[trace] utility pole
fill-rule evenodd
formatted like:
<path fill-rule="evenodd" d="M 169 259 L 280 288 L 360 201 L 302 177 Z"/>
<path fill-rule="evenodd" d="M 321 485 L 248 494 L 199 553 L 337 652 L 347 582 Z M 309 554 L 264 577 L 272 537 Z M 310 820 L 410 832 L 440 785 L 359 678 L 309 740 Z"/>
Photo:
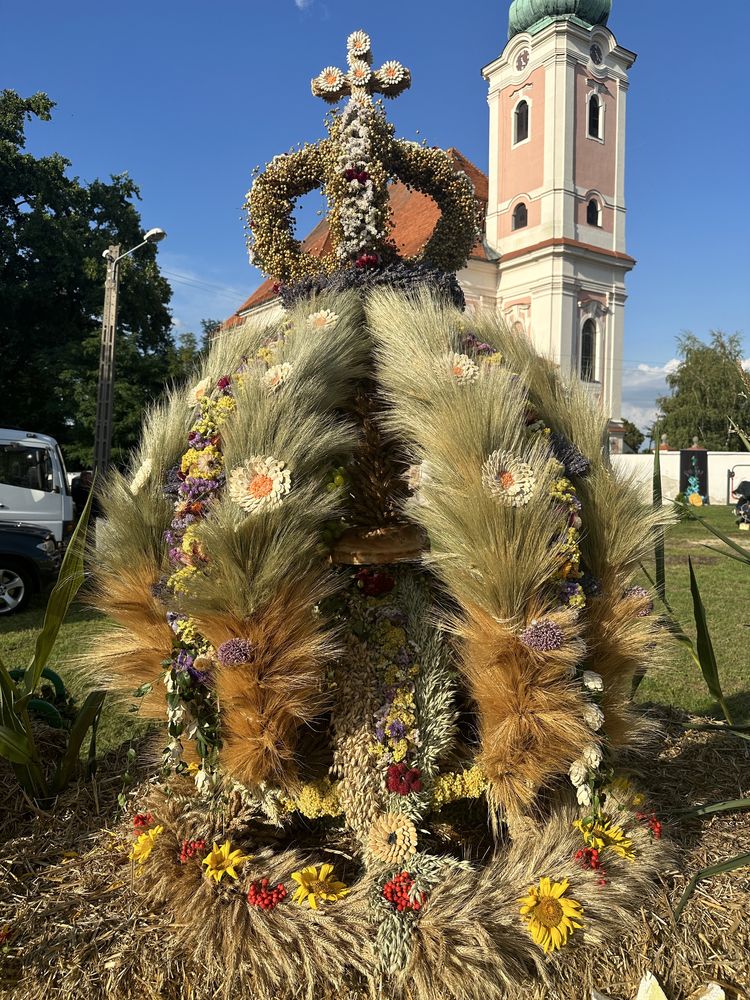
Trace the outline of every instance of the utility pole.
<path fill-rule="evenodd" d="M 106 471 L 110 463 L 113 417 L 114 365 L 115 359 L 115 342 L 118 300 L 118 266 L 120 255 L 120 245 L 111 245 L 104 254 L 107 261 L 107 267 L 101 341 L 97 399 L 94 457 L 95 470 L 101 477 Z"/>

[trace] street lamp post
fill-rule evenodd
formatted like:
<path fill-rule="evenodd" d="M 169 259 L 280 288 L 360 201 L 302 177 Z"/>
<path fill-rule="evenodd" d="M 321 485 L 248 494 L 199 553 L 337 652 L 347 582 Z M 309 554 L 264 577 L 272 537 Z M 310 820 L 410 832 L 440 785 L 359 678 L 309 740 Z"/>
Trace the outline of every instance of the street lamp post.
<path fill-rule="evenodd" d="M 120 245 L 111 245 L 101 254 L 107 261 L 97 397 L 94 457 L 94 469 L 101 474 L 105 472 L 110 462 L 112 434 L 115 351 L 115 343 L 118 301 L 119 262 L 145 245 L 158 242 L 165 238 L 166 234 L 163 229 L 155 228 L 145 233 L 143 241 L 124 253 L 120 255 Z"/>

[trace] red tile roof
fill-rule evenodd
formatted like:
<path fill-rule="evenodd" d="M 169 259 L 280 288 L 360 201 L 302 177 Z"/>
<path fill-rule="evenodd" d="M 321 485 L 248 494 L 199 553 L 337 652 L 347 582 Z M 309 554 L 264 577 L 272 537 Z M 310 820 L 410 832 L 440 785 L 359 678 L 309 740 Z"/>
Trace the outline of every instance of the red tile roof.
<path fill-rule="evenodd" d="M 408 257 L 416 255 L 429 239 L 439 219 L 439 207 L 430 197 L 407 187 L 399 181 L 395 181 L 390 188 L 392 236 L 401 256 Z M 488 199 L 488 180 L 486 175 L 456 149 L 451 148 L 447 151 L 453 159 L 456 169 L 464 171 L 473 183 L 477 197 L 485 207 Z M 226 322 L 225 326 L 235 325 L 246 312 L 275 298 L 274 279 L 266 279 Z M 327 220 L 322 220 L 303 241 L 303 249 L 317 257 L 331 250 Z M 484 243 L 480 240 L 475 246 L 471 255 L 473 259 L 488 260 Z"/>

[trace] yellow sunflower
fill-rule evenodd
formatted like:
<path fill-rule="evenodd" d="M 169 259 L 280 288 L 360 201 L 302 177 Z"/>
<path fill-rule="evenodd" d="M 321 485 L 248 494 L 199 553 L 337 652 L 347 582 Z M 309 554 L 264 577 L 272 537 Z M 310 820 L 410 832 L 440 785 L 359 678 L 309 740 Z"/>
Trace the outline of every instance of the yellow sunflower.
<path fill-rule="evenodd" d="M 528 891 L 528 895 L 519 899 L 521 916 L 526 922 L 530 934 L 534 941 L 548 953 L 558 949 L 565 945 L 574 931 L 582 927 L 583 907 L 579 902 L 565 896 L 569 886 L 567 879 L 560 882 L 553 882 L 547 877 L 542 877 L 538 886 L 531 886 Z"/>
<path fill-rule="evenodd" d="M 149 857 L 153 849 L 156 840 L 164 830 L 163 826 L 156 826 L 138 836 L 129 855 L 129 859 L 134 861 L 140 865 L 145 864 Z"/>
<path fill-rule="evenodd" d="M 333 902 L 341 899 L 351 892 L 342 882 L 335 880 L 332 876 L 334 867 L 330 864 L 323 864 L 319 870 L 314 866 L 309 866 L 300 871 L 292 873 L 291 878 L 299 884 L 292 898 L 302 906 L 306 901 L 311 908 L 318 908 L 318 902 Z"/>
<path fill-rule="evenodd" d="M 234 879 L 238 878 L 235 867 L 246 861 L 251 860 L 252 856 L 244 856 L 239 849 L 233 850 L 229 841 L 225 841 L 221 848 L 214 842 L 211 852 L 203 859 L 202 864 L 206 866 L 205 875 L 210 879 L 220 882 L 225 873 Z"/>
<path fill-rule="evenodd" d="M 635 857 L 632 842 L 619 826 L 614 826 L 610 820 L 603 816 L 598 819 L 575 820 L 573 826 L 581 832 L 586 845 L 601 851 L 607 848 L 620 857 L 629 861 L 633 861 Z"/>

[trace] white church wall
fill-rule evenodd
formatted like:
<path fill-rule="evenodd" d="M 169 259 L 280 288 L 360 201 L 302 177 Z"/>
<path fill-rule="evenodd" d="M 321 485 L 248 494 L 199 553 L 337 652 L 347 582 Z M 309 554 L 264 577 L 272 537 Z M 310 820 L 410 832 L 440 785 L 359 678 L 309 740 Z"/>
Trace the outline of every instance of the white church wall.
<path fill-rule="evenodd" d="M 750 480 L 750 454 L 739 452 L 708 452 L 709 499 L 712 504 L 727 504 L 727 472 L 736 466 L 734 484 L 737 485 L 744 479 Z M 654 459 L 653 455 L 641 454 L 611 455 L 612 464 L 616 471 L 633 481 L 639 489 L 644 499 L 651 500 Z M 675 497 L 679 490 L 680 452 L 661 452 L 660 459 L 662 494 L 666 501 Z M 735 501 L 731 497 L 729 502 L 733 505 Z"/>

